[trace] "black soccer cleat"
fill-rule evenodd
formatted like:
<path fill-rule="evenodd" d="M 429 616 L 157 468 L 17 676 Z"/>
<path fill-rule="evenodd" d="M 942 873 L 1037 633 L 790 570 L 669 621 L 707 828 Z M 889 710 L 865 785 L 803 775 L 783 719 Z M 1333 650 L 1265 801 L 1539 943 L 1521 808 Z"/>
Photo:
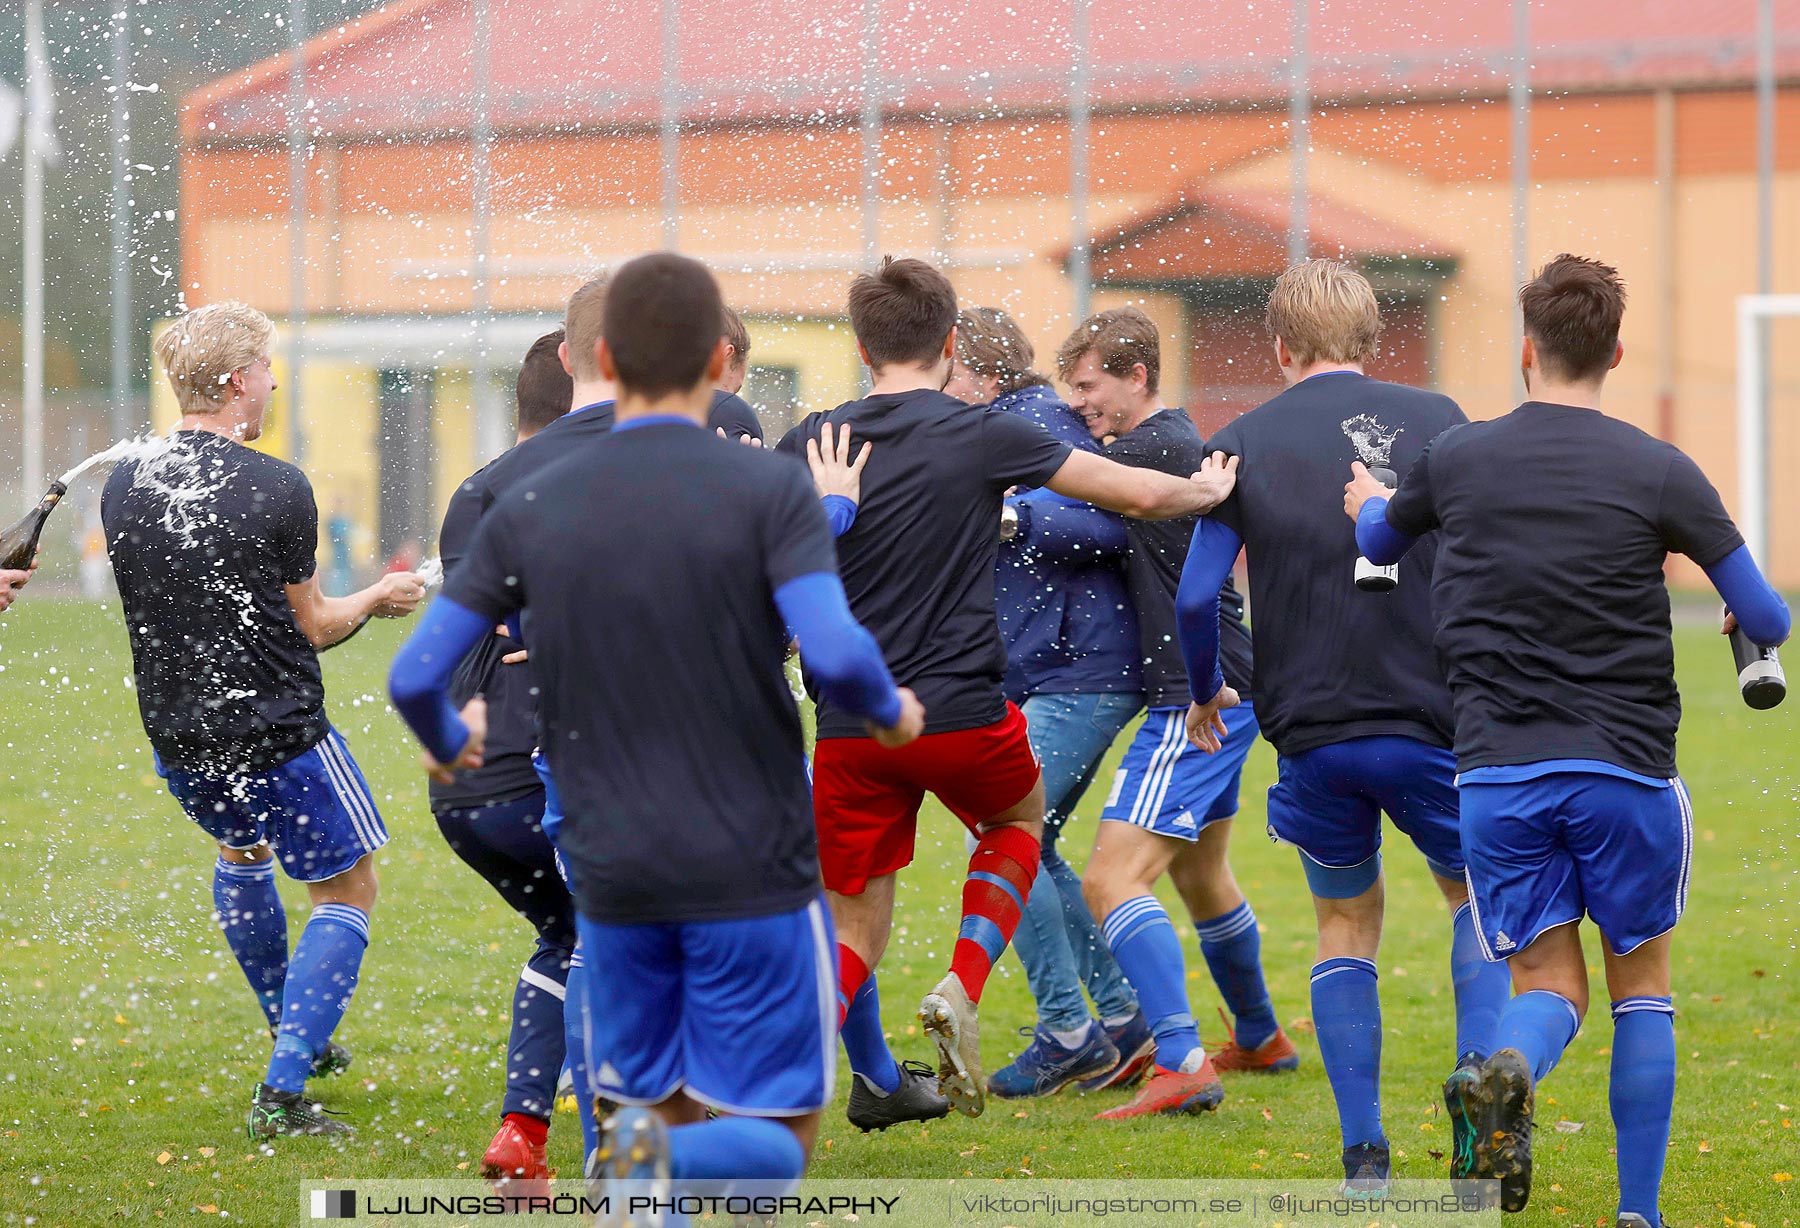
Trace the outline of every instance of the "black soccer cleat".
<path fill-rule="evenodd" d="M 247 1132 L 251 1139 L 266 1139 L 281 1136 L 347 1136 L 355 1133 L 354 1128 L 346 1123 L 332 1119 L 317 1102 L 307 1100 L 301 1092 L 284 1092 L 271 1088 L 265 1083 L 259 1082 L 248 1117 Z"/>
<path fill-rule="evenodd" d="M 1649 1221 L 1645 1216 L 1634 1212 L 1621 1212 L 1617 1218 L 1615 1228 L 1651 1228 Z"/>
<path fill-rule="evenodd" d="M 1452 1151 L 1450 1165 L 1450 1180 L 1469 1180 L 1474 1178 L 1474 1150 L 1476 1123 L 1471 1115 L 1472 1091 L 1479 1083 L 1481 1059 L 1473 1053 L 1464 1055 L 1443 1085 L 1442 1092 L 1446 1109 L 1452 1125 Z"/>
<path fill-rule="evenodd" d="M 319 1078 L 339 1074 L 348 1069 L 353 1060 L 353 1054 L 348 1048 L 334 1041 L 328 1041 L 324 1049 L 316 1055 L 309 1074 L 309 1078 Z"/>
<path fill-rule="evenodd" d="M 1344 1174 L 1343 1193 L 1354 1198 L 1378 1198 L 1387 1195 L 1391 1173 L 1390 1151 L 1386 1145 L 1365 1142 L 1343 1149 L 1342 1156 Z"/>
<path fill-rule="evenodd" d="M 940 1092 L 937 1077 L 932 1068 L 921 1062 L 909 1060 L 898 1063 L 901 1084 L 891 1093 L 883 1094 L 861 1075 L 853 1076 L 847 1111 L 848 1120 L 865 1134 L 873 1130 L 884 1131 L 892 1126 L 909 1122 L 941 1119 L 950 1112 L 950 1101 Z"/>
<path fill-rule="evenodd" d="M 1498 1180 L 1501 1188 L 1501 1210 L 1511 1213 L 1521 1211 L 1528 1202 L 1531 1178 L 1531 1139 L 1534 1107 L 1534 1090 L 1530 1066 L 1519 1050 L 1502 1049 L 1481 1063 L 1473 1080 L 1459 1082 L 1452 1076 L 1459 1111 L 1472 1126 L 1470 1178 Z"/>

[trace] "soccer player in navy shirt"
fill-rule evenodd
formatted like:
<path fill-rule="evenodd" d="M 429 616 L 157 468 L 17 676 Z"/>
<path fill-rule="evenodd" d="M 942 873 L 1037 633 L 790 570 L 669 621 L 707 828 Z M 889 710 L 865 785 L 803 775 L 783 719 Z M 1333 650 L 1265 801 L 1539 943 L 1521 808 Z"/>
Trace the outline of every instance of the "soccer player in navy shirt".
<path fill-rule="evenodd" d="M 1524 337 L 1521 359 L 1530 400 L 1499 419 L 1451 428 L 1431 443 L 1392 492 L 1356 464 L 1343 501 L 1370 562 L 1393 563 L 1420 537 L 1435 531 L 1439 540 L 1433 591 L 1436 643 L 1453 697 L 1464 853 L 1478 934 L 1487 957 L 1509 963 L 1516 993 L 1500 1015 L 1493 1054 L 1479 1067 L 1459 1072 L 1447 1092 L 1452 1114 L 1473 1137 L 1470 1175 L 1501 1181 L 1503 1210 L 1521 1210 L 1529 1196 L 1534 1089 L 1558 1061 L 1588 1008 L 1588 979 L 1579 922 L 1590 917 L 1599 929 L 1614 1023 L 1610 1099 L 1617 1136 L 1620 1228 L 1659 1228 L 1658 1194 L 1669 1140 L 1676 1067 L 1670 963 L 1673 932 L 1685 905 L 1692 847 L 1692 807 L 1675 765 L 1679 712 L 1664 567 L 1669 552 L 1685 553 L 1704 569 L 1749 639 L 1768 647 L 1784 641 L 1791 627 L 1787 607 L 1763 578 L 1711 484 L 1686 454 L 1600 411 L 1605 376 L 1624 356 L 1618 338 L 1626 291 L 1614 268 L 1565 254 L 1551 261 L 1520 293 Z"/>
<path fill-rule="evenodd" d="M 852 619 L 835 569 L 831 536 L 805 467 L 721 440 L 702 425 L 725 354 L 717 283 L 698 262 L 666 253 L 637 258 L 618 272 L 607 292 L 599 366 L 618 386 L 614 432 L 591 440 L 500 498 L 391 672 L 390 692 L 440 772 L 480 758 L 480 737 L 464 727 L 447 695 L 453 665 L 498 622 L 520 612 L 540 697 L 544 746 L 564 813 L 557 846 L 569 869 L 587 961 L 589 1051 L 601 1093 L 622 1105 L 597 1156 L 605 1174 L 689 1181 L 798 1178 L 831 1089 L 834 1048 L 831 919 L 822 899 L 798 715 L 782 664 L 790 634 L 822 691 L 886 745 L 905 745 L 924 727 L 920 701 L 895 686 L 873 639 Z M 534 502 L 561 509 L 553 518 L 537 514 Z M 706 1107 L 731 1115 L 707 1122 Z"/>
<path fill-rule="evenodd" d="M 537 738 L 535 688 L 527 668 L 502 662 L 520 647 L 505 635 L 491 634 L 459 665 L 450 693 L 458 707 L 480 694 L 486 702 L 485 754 L 482 766 L 456 772 L 451 783 L 430 782 L 431 808 L 440 832 L 457 856 L 478 873 L 537 931 L 537 943 L 513 990 L 501 1125 L 482 1157 L 483 1174 L 490 1179 L 546 1180 L 550 1175 L 545 1150 L 557 1079 L 565 1059 L 564 996 L 575 939 L 574 905 L 555 864 L 554 849 L 542 826 L 546 792 L 531 759 Z M 517 444 L 523 443 L 571 410 L 574 383 L 558 357 L 566 334 L 559 328 L 535 341 L 522 361 L 516 384 Z M 480 519 L 480 473 L 453 493 L 438 537 L 447 572 L 454 570 L 467 551 Z"/>
<path fill-rule="evenodd" d="M 1140 1076 L 1155 1047 L 1147 1023 L 1083 900 L 1081 876 L 1056 851 L 1058 838 L 1116 737 L 1143 705 L 1137 622 L 1123 574 L 1128 541 L 1123 517 L 1042 488 L 1007 497 L 996 577 L 997 620 L 1008 651 L 1005 694 L 1020 707 L 1043 772 L 1046 807 L 1038 885 L 1029 895 L 1014 943 L 1038 1009 L 1032 1042 L 1014 1061 L 988 1077 L 988 1092 L 1005 1098 L 1044 1096 L 1078 1080 L 1088 1087 L 1122 1084 Z M 1100 452 L 1085 425 L 1034 367 L 1034 351 L 1014 320 L 1002 310 L 986 307 L 963 310 L 957 325 L 957 355 L 946 394 L 1022 416 L 1080 451 Z M 1089 1017 L 1083 989 L 1091 994 L 1099 1019 Z"/>
<path fill-rule="evenodd" d="M 331 1039 L 356 986 L 377 889 L 373 855 L 389 838 L 365 780 L 326 713 L 317 651 L 347 638 L 368 619 L 412 613 L 425 590 L 418 575 L 400 571 L 348 596 L 324 596 L 316 569 L 317 511 L 310 484 L 299 468 L 245 446 L 259 438 L 275 382 L 270 363 L 275 331 L 265 315 L 239 302 L 201 306 L 173 323 L 155 348 L 183 415 L 161 451 L 116 466 L 103 491 L 101 513 L 132 650 L 136 693 L 158 772 L 187 815 L 217 842 L 213 895 L 219 924 L 266 1017 L 275 1042 L 266 1075 L 255 1091 L 247 1125 L 251 1137 L 352 1132 L 303 1096 L 308 1076 L 343 1069 L 350 1055 Z M 276 858 L 288 876 L 305 883 L 314 908 L 290 959 L 285 911 L 273 882 Z"/>
<path fill-rule="evenodd" d="M 1366 377 L 1362 366 L 1375 352 L 1382 322 L 1375 294 L 1363 275 L 1335 260 L 1308 260 L 1276 279 L 1265 318 L 1286 391 L 1215 432 L 1208 445 L 1244 460 L 1243 476 L 1230 497 L 1198 524 L 1183 572 L 1177 606 L 1194 703 L 1188 718 L 1197 738 L 1232 696 L 1220 666 L 1219 590 L 1244 548 L 1254 602 L 1255 696 L 1260 729 L 1278 751 L 1278 780 L 1268 797 L 1268 834 L 1298 850 L 1318 919 L 1318 947 L 1311 980 L 1312 1018 L 1340 1116 L 1345 1177 L 1353 1193 L 1384 1189 L 1391 1169 L 1379 1095 L 1381 1032 L 1376 966 L 1384 911 L 1381 814 L 1385 811 L 1422 853 L 1453 913 L 1451 967 L 1457 1015 L 1455 1059 L 1467 1064 L 1485 1058 L 1509 985 L 1504 968 L 1483 960 L 1468 903 L 1458 818 L 1450 695 L 1431 649 L 1431 585 L 1437 541 L 1430 537 L 1406 557 L 1393 592 L 1364 592 L 1355 587 L 1355 532 L 1341 521 L 1340 474 L 1353 458 L 1405 473 L 1434 436 L 1467 419 L 1445 396 Z"/>
<path fill-rule="evenodd" d="M 822 871 L 839 927 L 840 1022 L 879 960 L 891 926 L 895 873 L 911 861 L 917 814 L 926 792 L 934 793 L 979 838 L 962 892 L 962 918 L 948 973 L 921 1004 L 919 1015 L 938 1052 L 940 1084 L 958 1111 L 978 1116 L 985 1102 L 975 1011 L 991 969 L 1016 928 L 1039 864 L 1044 792 L 1022 716 L 1001 689 L 1006 657 L 996 624 L 994 577 L 1003 494 L 1014 485 L 1041 486 L 1130 515 L 1165 518 L 1210 509 L 1229 489 L 1236 469 L 1209 464 L 1189 478 L 1134 470 L 1072 447 L 1016 414 L 969 406 L 943 393 L 955 355 L 956 296 L 946 276 L 921 260 L 888 258 L 877 272 L 857 276 L 848 295 L 851 325 L 874 384 L 869 397 L 806 417 L 777 446 L 797 456 L 829 426 L 847 426 L 872 446 L 854 526 L 838 540 L 838 555 L 852 608 L 876 635 L 897 678 L 917 691 L 932 716 L 917 744 L 891 756 L 864 733 L 860 718 L 821 695 L 813 779 Z M 875 1120 L 874 1092 L 860 1079 L 852 1090 Z M 879 1119 L 891 1122 L 917 1116 L 897 1106 Z"/>
<path fill-rule="evenodd" d="M 1189 688 L 1176 637 L 1175 597 L 1195 517 L 1128 524 L 1127 584 L 1138 617 L 1140 662 L 1147 712 L 1114 778 L 1085 874 L 1085 895 L 1109 948 L 1137 993 L 1156 1046 L 1148 1080 L 1132 1101 L 1098 1115 L 1112 1121 L 1153 1113 L 1196 1113 L 1214 1108 L 1224 1096 L 1218 1065 L 1202 1046 L 1188 1002 L 1185 963 L 1179 938 L 1152 887 L 1165 872 L 1171 875 L 1195 925 L 1210 971 L 1234 1019 L 1234 1038 L 1219 1053 L 1238 1067 L 1278 1072 L 1296 1067 L 1299 1057 L 1280 1029 L 1264 982 L 1255 916 L 1232 875 L 1227 856 L 1242 764 L 1256 735 L 1255 713 L 1248 703 L 1223 722 L 1229 734 L 1223 754 L 1205 755 L 1188 747 L 1183 726 Z M 1100 313 L 1079 324 L 1057 352 L 1058 371 L 1071 390 L 1070 403 L 1096 439 L 1111 438 L 1105 454 L 1130 465 L 1171 473 L 1187 472 L 1207 450 L 1194 424 L 1181 409 L 1160 407 L 1160 341 L 1155 324 L 1140 309 L 1127 307 Z M 1227 671 L 1246 694 L 1249 688 L 1250 644 L 1242 623 L 1243 601 L 1227 582 Z"/>

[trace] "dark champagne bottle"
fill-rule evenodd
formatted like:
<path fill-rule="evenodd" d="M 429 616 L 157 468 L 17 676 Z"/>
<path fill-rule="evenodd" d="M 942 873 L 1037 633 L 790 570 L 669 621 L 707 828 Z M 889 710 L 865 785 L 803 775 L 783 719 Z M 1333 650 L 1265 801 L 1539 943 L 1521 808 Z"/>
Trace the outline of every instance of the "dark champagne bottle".
<path fill-rule="evenodd" d="M 1753 643 L 1741 629 L 1735 629 L 1730 636 L 1742 698 L 1750 708 L 1760 710 L 1772 709 L 1784 700 L 1786 692 L 1785 678 L 1776 647 L 1762 647 Z"/>
<path fill-rule="evenodd" d="M 1359 555 L 1354 574 L 1354 585 L 1361 591 L 1383 593 L 1391 591 L 1398 586 L 1398 565 L 1378 566 Z M 1369 474 L 1388 488 L 1397 488 L 1397 475 L 1390 469 L 1383 467 L 1370 467 Z"/>
<path fill-rule="evenodd" d="M 46 519 L 68 489 L 62 482 L 53 482 L 39 503 L 20 520 L 0 535 L 0 569 L 25 570 L 29 568 L 37 552 L 39 541 Z"/>

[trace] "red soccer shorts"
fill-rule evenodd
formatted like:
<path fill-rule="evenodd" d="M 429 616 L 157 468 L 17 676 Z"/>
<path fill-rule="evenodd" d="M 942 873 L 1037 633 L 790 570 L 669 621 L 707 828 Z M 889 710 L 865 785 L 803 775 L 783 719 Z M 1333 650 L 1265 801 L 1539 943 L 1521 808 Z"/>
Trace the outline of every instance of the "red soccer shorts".
<path fill-rule="evenodd" d="M 913 859 L 917 817 L 926 792 L 934 793 L 970 830 L 1024 800 L 1040 779 L 1039 765 L 1028 741 L 1026 719 L 1010 701 L 1004 719 L 976 729 L 924 735 L 902 748 L 889 750 L 870 738 L 829 738 L 816 742 L 813 787 L 815 817 L 824 886 L 839 894 L 860 895 L 869 879 L 897 871 Z"/>

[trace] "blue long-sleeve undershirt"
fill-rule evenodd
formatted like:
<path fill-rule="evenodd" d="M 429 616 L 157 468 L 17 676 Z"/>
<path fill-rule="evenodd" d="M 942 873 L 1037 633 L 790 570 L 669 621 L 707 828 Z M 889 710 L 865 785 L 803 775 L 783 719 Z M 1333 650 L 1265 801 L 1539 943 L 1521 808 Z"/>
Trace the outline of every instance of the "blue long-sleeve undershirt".
<path fill-rule="evenodd" d="M 858 503 L 844 495 L 830 494 L 822 497 L 821 503 L 826 515 L 831 532 L 834 538 L 843 536 L 853 525 L 857 515 Z"/>
<path fill-rule="evenodd" d="M 1704 569 L 1709 579 L 1735 617 L 1740 628 L 1749 639 L 1760 647 L 1777 646 L 1785 641 L 1791 630 L 1791 616 L 1785 601 L 1769 584 L 1757 566 L 1747 546 L 1740 546 L 1725 558 Z"/>
<path fill-rule="evenodd" d="M 798 641 L 801 658 L 822 696 L 836 706 L 863 717 L 886 729 L 898 723 L 902 704 L 875 638 L 851 614 L 840 578 L 829 572 L 815 572 L 790 580 L 775 591 L 774 600 L 793 637 Z"/>
<path fill-rule="evenodd" d="M 1388 502 L 1387 497 L 1375 497 L 1364 501 L 1356 522 L 1356 539 L 1359 551 L 1369 562 L 1379 566 L 1388 566 L 1398 563 L 1417 539 L 1400 532 L 1389 524 L 1386 517 Z"/>
<path fill-rule="evenodd" d="M 1203 516 L 1197 523 L 1177 590 L 1176 605 L 1178 638 L 1194 701 L 1204 703 L 1212 699 L 1224 684 L 1220 654 L 1220 590 L 1231 573 L 1242 544 L 1239 535 L 1228 526 Z"/>
<path fill-rule="evenodd" d="M 416 629 L 399 650 L 389 671 L 389 695 L 396 709 L 435 760 L 445 765 L 454 762 L 468 741 L 469 731 L 449 697 L 450 680 L 459 662 L 492 630 L 493 622 L 446 597 L 440 596 L 427 607 Z"/>

